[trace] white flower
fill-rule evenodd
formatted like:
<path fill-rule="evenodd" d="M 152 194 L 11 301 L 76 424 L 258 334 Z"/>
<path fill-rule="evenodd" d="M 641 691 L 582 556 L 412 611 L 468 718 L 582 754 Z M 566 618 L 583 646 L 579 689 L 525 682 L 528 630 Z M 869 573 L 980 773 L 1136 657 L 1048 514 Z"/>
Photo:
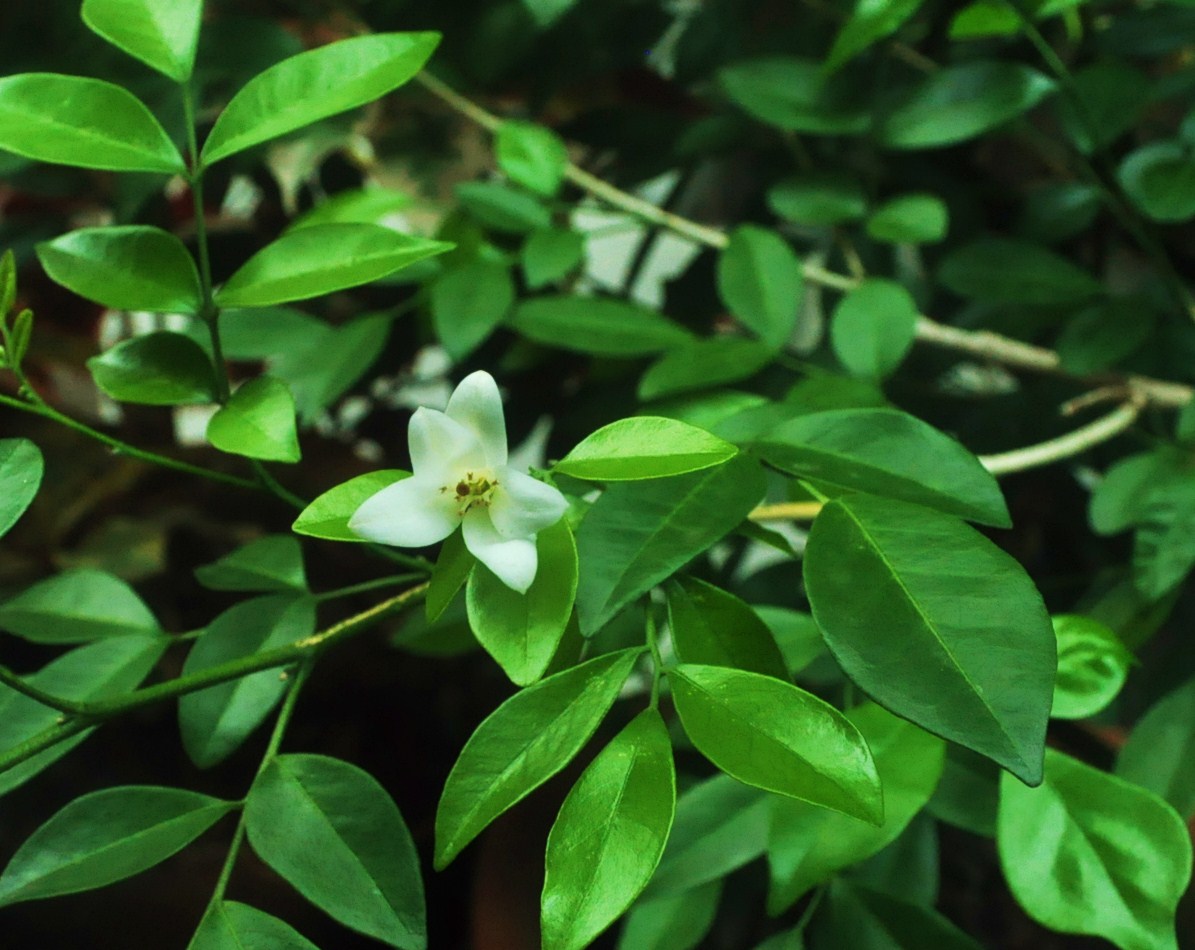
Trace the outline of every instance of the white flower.
<path fill-rule="evenodd" d="M 349 521 L 350 530 L 368 540 L 397 546 L 422 547 L 445 539 L 461 524 L 466 548 L 510 588 L 525 594 L 537 574 L 536 533 L 560 520 L 568 505 L 560 491 L 508 466 L 507 441 L 503 409 L 497 386 L 491 374 L 480 370 L 464 378 L 453 393 L 444 412 L 420 407 L 412 416 L 408 433 L 413 475 L 374 494 L 360 506 Z"/>

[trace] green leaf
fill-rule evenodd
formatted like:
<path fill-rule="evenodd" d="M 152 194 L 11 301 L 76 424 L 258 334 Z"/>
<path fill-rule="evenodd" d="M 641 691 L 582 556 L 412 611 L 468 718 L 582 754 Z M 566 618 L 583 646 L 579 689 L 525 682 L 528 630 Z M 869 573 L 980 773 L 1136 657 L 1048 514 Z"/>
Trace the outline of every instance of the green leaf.
<path fill-rule="evenodd" d="M 611 741 L 591 763 L 566 798 L 548 837 L 545 879 L 541 901 L 541 924 L 544 950 L 581 950 L 621 915 L 646 886 L 660 861 L 673 822 L 676 800 L 675 777 L 670 740 L 666 726 L 655 708 L 643 711 Z"/>
<path fill-rule="evenodd" d="M 866 214 L 867 198 L 862 186 L 853 175 L 840 171 L 815 171 L 782 180 L 768 190 L 767 201 L 769 208 L 780 217 L 795 223 L 808 226 L 830 226 L 860 219 Z"/>
<path fill-rule="evenodd" d="M 1181 817 L 1188 820 L 1195 815 L 1195 678 L 1168 693 L 1152 706 L 1136 724 L 1120 754 L 1115 768 L 1118 775 L 1158 795 L 1178 811 Z"/>
<path fill-rule="evenodd" d="M 1085 616 L 1062 613 L 1051 618 L 1057 639 L 1058 665 L 1051 714 L 1052 718 L 1075 719 L 1088 717 L 1102 710 L 1117 696 L 1127 677 L 1132 657 L 1114 631 L 1104 624 Z"/>
<path fill-rule="evenodd" d="M 539 532 L 537 539 L 538 567 L 534 581 L 524 595 L 512 590 L 482 564 L 476 564 L 469 575 L 466 602 L 470 627 L 480 643 L 516 685 L 528 686 L 544 674 L 557 650 L 571 615 L 577 588 L 577 554 L 572 532 L 564 519 L 554 525 Z"/>
<path fill-rule="evenodd" d="M 111 638 L 69 651 L 26 679 L 30 684 L 49 694 L 76 701 L 92 701 L 123 694 L 137 687 L 159 660 L 170 642 L 164 637 L 129 636 Z M 0 750 L 11 749 L 55 726 L 61 717 L 61 713 L 0 684 Z M 41 752 L 22 763 L 0 774 L 0 795 L 16 788 L 65 755 L 85 739 L 94 730 L 88 729 Z"/>
<path fill-rule="evenodd" d="M 834 310 L 830 331 L 832 346 L 840 361 L 853 375 L 869 378 L 881 378 L 889 375 L 899 367 L 915 340 L 919 310 L 911 295 L 898 283 L 880 278 L 870 278 L 846 293 Z"/>
<path fill-rule="evenodd" d="M 362 538 L 352 532 L 348 527 L 348 521 L 364 501 L 383 489 L 403 478 L 410 477 L 411 473 L 401 470 L 378 470 L 351 479 L 321 494 L 302 511 L 292 526 L 295 533 L 313 537 L 339 541 L 364 542 Z"/>
<path fill-rule="evenodd" d="M 738 453 L 734 446 L 700 428 L 671 419 L 654 416 L 637 416 L 610 423 L 586 437 L 554 467 L 554 471 L 577 478 L 599 481 L 613 481 L 655 478 L 683 474 L 724 463 Z"/>
<path fill-rule="evenodd" d="M 562 769 L 588 740 L 612 705 L 641 651 L 626 650 L 604 655 L 550 677 L 513 695 L 481 723 L 467 742 L 446 781 L 436 815 L 435 867 L 441 870 L 494 819 Z"/>
<path fill-rule="evenodd" d="M 286 689 L 286 681 L 277 669 L 268 669 L 181 696 L 179 700 L 179 724 L 184 747 L 192 761 L 201 769 L 214 766 L 236 751 L 245 740 L 267 717 Z M 291 644 L 312 635 L 316 626 L 315 602 L 310 597 L 275 595 L 245 601 L 220 614 L 204 631 L 192 647 L 183 666 L 184 675 L 200 672 L 223 663 Z"/>
<path fill-rule="evenodd" d="M 418 261 L 451 250 L 452 244 L 405 235 L 379 225 L 346 223 L 313 225 L 287 232 L 258 252 L 236 271 L 216 294 L 216 302 L 222 307 L 259 307 L 320 296 L 377 280 Z"/>
<path fill-rule="evenodd" d="M 1117 176 L 1128 197 L 1144 214 L 1156 221 L 1169 222 L 1185 221 L 1195 215 L 1195 158 L 1190 145 L 1176 141 L 1165 141 L 1151 143 L 1135 150 L 1126 157 L 1118 170 Z"/>
<path fill-rule="evenodd" d="M 194 63 L 203 11 L 203 0 L 84 0 L 81 11 L 82 19 L 91 30 L 126 53 L 179 83 L 184 83 L 190 78 Z"/>
<path fill-rule="evenodd" d="M 671 575 L 734 528 L 760 500 L 765 488 L 763 473 L 756 461 L 742 454 L 719 466 L 663 480 L 621 483 L 610 486 L 588 512 L 576 535 L 581 568 L 576 605 L 583 635 L 591 636 L 635 599 Z"/>
<path fill-rule="evenodd" d="M 916 193 L 893 198 L 881 205 L 867 220 L 866 229 L 869 236 L 874 240 L 890 243 L 937 243 L 945 238 L 950 220 L 946 204 L 935 195 Z"/>
<path fill-rule="evenodd" d="M 534 298 L 522 301 L 511 315 L 511 324 L 519 333 L 534 341 L 559 348 L 604 356 L 629 357 L 649 355 L 689 341 L 692 337 L 688 330 L 652 310 L 633 304 L 615 300 L 561 295 Z"/>
<path fill-rule="evenodd" d="M 980 950 L 981 945 L 931 908 L 850 883 L 840 878 L 831 882 L 827 894 L 809 928 L 810 937 L 816 947 L 849 947 L 853 950 L 923 950 L 931 947 L 935 950 Z"/>
<path fill-rule="evenodd" d="M 939 268 L 938 277 L 944 287 L 963 297 L 1001 304 L 1060 305 L 1082 302 L 1102 292 L 1102 285 L 1088 273 L 1066 259 L 1043 247 L 1024 241 L 1002 238 L 982 238 L 956 248 L 944 258 Z M 1009 280 L 1009 274 L 1017 274 L 1017 280 Z"/>
<path fill-rule="evenodd" d="M 307 585 L 301 548 L 297 540 L 289 535 L 269 535 L 248 544 L 212 563 L 195 569 L 195 574 L 200 583 L 213 590 L 241 591 L 306 591 Z"/>
<path fill-rule="evenodd" d="M 327 198 L 292 222 L 287 230 L 291 231 L 314 225 L 355 223 L 377 225 L 384 225 L 387 220 L 411 206 L 413 199 L 406 193 L 377 185 L 342 191 Z"/>
<path fill-rule="evenodd" d="M 463 182 L 455 186 L 454 193 L 461 205 L 481 223 L 494 230 L 517 234 L 543 229 L 551 226 L 551 211 L 537 196 L 494 182 Z"/>
<path fill-rule="evenodd" d="M 1055 344 L 1063 370 L 1076 375 L 1085 375 L 1108 369 L 1130 357 L 1155 338 L 1157 323 L 1153 314 L 1143 307 L 1140 298 L 1125 298 L 1103 299 L 1077 313 L 1066 323 Z"/>
<path fill-rule="evenodd" d="M 408 82 L 423 66 L 439 43 L 440 34 L 424 32 L 375 34 L 350 38 L 293 56 L 273 66 L 248 82 L 232 99 L 218 118 L 203 147 L 202 160 L 206 166 L 243 150 L 372 101 Z"/>
<path fill-rule="evenodd" d="M 515 301 L 516 291 L 510 271 L 504 264 L 480 258 L 475 258 L 447 270 L 430 285 L 430 309 L 437 336 L 454 361 L 462 361 L 481 345 L 500 324 Z"/>
<path fill-rule="evenodd" d="M 525 281 L 530 289 L 535 290 L 553 283 L 568 275 L 584 261 L 586 244 L 584 236 L 573 231 L 557 228 L 544 228 L 533 231 L 528 237 L 521 250 L 521 263 Z"/>
<path fill-rule="evenodd" d="M 317 947 L 283 921 L 248 905 L 232 901 L 220 900 L 209 907 L 186 950 L 318 950 Z"/>
<path fill-rule="evenodd" d="M 246 801 L 245 820 L 249 841 L 259 857 L 298 890 L 306 899 L 344 925 L 402 950 L 422 950 L 426 945 L 425 903 L 418 856 L 406 825 L 386 790 L 369 774 L 349 763 L 325 756 L 289 754 L 275 757 L 256 778 Z"/>
<path fill-rule="evenodd" d="M 1153 486 L 1139 503 L 1138 527 L 1134 539 L 1132 568 L 1134 584 L 1141 594 L 1152 600 L 1160 599 L 1182 582 L 1195 564 L 1195 485 L 1188 480 L 1163 482 Z"/>
<path fill-rule="evenodd" d="M 811 615 L 807 613 L 783 607 L 763 605 L 753 605 L 753 611 L 768 627 L 780 651 L 791 678 L 809 666 L 813 661 L 826 654 L 825 643 Z"/>
<path fill-rule="evenodd" d="M 157 120 L 140 100 L 118 85 L 95 79 L 46 73 L 30 73 L 0 78 L 0 148 L 34 160 L 95 169 L 183 174 L 186 169 L 183 159 Z"/>
<path fill-rule="evenodd" d="M 203 305 L 198 273 L 189 251 L 175 235 L 154 227 L 132 225 L 78 229 L 37 246 L 38 258 L 50 278 L 78 295 L 115 309 L 174 313 L 197 314 Z"/>
<path fill-rule="evenodd" d="M 830 648 L 845 673 L 882 706 L 936 734 L 987 755 L 1027 783 L 1039 783 L 1045 735 L 1055 676 L 1055 637 L 1039 593 L 1018 563 L 975 530 L 951 517 L 905 503 L 862 495 L 849 495 L 829 502 L 812 525 L 805 554 L 804 579 L 813 614 Z"/>
<path fill-rule="evenodd" d="M 430 578 L 425 600 L 425 616 L 428 624 L 434 624 L 440 617 L 469 578 L 477 561 L 465 545 L 462 532 L 453 531 L 444 541 Z M 575 562 L 575 544 L 573 555 Z"/>
<path fill-rule="evenodd" d="M 42 479 L 44 467 L 42 454 L 35 444 L 23 438 L 11 439 L 0 439 L 0 537 L 4 536 L 16 523 L 35 498 Z"/>
<path fill-rule="evenodd" d="M 495 137 L 495 149 L 498 165 L 511 180 L 544 196 L 551 197 L 557 193 L 563 181 L 569 155 L 564 142 L 552 131 L 534 123 L 519 121 L 506 121 L 500 127 Z"/>
<path fill-rule="evenodd" d="M 1149 497 L 1153 492 L 1182 494 L 1190 476 L 1187 459 L 1177 453 L 1163 449 L 1156 451 L 1136 454 L 1120 460 L 1109 468 L 1092 493 L 1090 509 L 1090 521 L 1093 529 L 1097 534 L 1112 535 L 1124 531 L 1142 522 L 1147 515 Z"/>
<path fill-rule="evenodd" d="M 777 358 L 774 348 L 763 342 L 733 337 L 713 337 L 680 344 L 670 349 L 647 370 L 640 381 L 637 394 L 641 400 L 650 400 L 698 389 L 706 389 L 742 380 L 754 375 Z"/>
<path fill-rule="evenodd" d="M 1056 98 L 1055 107 L 1066 133 L 1082 153 L 1089 154 L 1110 144 L 1137 124 L 1143 110 L 1154 96 L 1153 83 L 1144 73 L 1121 61 L 1105 60 L 1077 70 L 1072 74 L 1070 94 Z"/>
<path fill-rule="evenodd" d="M 955 144 L 975 137 L 1028 111 L 1054 90 L 1054 82 L 1042 74 L 1018 63 L 998 61 L 977 61 L 948 67 L 935 71 L 903 97 L 903 101 L 887 115 L 879 130 L 879 140 L 889 147 L 901 149 L 926 149 Z"/>
<path fill-rule="evenodd" d="M 941 740 L 869 703 L 852 709 L 846 716 L 858 729 L 872 752 L 883 790 L 884 822 L 877 826 L 843 814 L 789 799 L 774 799 L 768 847 L 768 858 L 771 881 L 768 899 L 768 914 L 778 915 L 810 889 L 831 879 L 835 873 L 874 855 L 894 841 L 929 800 L 941 776 L 946 748 Z"/>
<path fill-rule="evenodd" d="M 764 57 L 734 63 L 721 69 L 716 76 L 726 95 L 737 105 L 759 120 L 785 130 L 813 134 L 853 134 L 865 131 L 871 122 L 865 102 L 850 84 L 840 78 L 827 78 L 819 61 L 794 57 Z"/>
<path fill-rule="evenodd" d="M 1016 900 L 1031 917 L 1055 931 L 1104 937 L 1125 950 L 1177 950 L 1174 917 L 1177 904 L 1190 879 L 1192 864 L 1191 838 L 1182 820 L 1171 807 L 1148 791 L 1084 764 L 1053 749 L 1047 749 L 1045 783 L 1038 789 L 1027 788 L 1007 775 L 1002 779 L 997 841 L 1003 873 Z"/>
<path fill-rule="evenodd" d="M 841 28 L 827 57 L 824 68 L 828 71 L 837 69 L 877 42 L 891 36 L 921 7 L 923 0 L 859 0 L 849 18 Z"/>
<path fill-rule="evenodd" d="M 110 397 L 123 402 L 147 405 L 205 404 L 214 401 L 215 376 L 212 364 L 205 350 L 184 334 L 167 331 L 160 331 L 123 341 L 105 352 L 88 360 L 87 366 L 99 388 Z"/>
<path fill-rule="evenodd" d="M 136 874 L 174 855 L 237 805 L 186 790 L 147 786 L 126 786 L 107 789 L 81 796 L 55 814 L 23 843 L 0 877 L 0 906 L 98 888 Z"/>
<path fill-rule="evenodd" d="M 17 289 L 15 258 L 11 249 L 0 254 L 0 322 L 4 321 L 15 305 Z"/>
<path fill-rule="evenodd" d="M 113 575 L 94 569 L 80 569 L 61 573 L 34 585 L 0 605 L 0 628 L 34 642 L 55 644 L 78 643 L 113 636 L 152 636 L 160 633 L 160 627 L 150 610 L 126 583 Z"/>
<path fill-rule="evenodd" d="M 952 439 L 913 416 L 890 409 L 845 409 L 807 414 L 784 423 L 768 432 L 755 447 L 767 462 L 791 474 L 846 490 L 855 490 L 910 501 L 996 527 L 1010 527 L 1011 521 L 997 482 L 972 454 Z"/>
<path fill-rule="evenodd" d="M 566 13 L 576 4 L 577 0 L 522 0 L 522 4 L 530 14 L 540 29 L 546 29 Z"/>
<path fill-rule="evenodd" d="M 616 950 L 694 950 L 707 935 L 714 921 L 721 892 L 721 881 L 713 881 L 690 890 L 635 902 L 627 916 Z"/>
<path fill-rule="evenodd" d="M 298 462 L 301 457 L 296 428 L 294 400 L 285 382 L 263 375 L 242 385 L 209 421 L 207 432 L 208 442 L 221 451 L 257 459 L 285 462 Z"/>
<path fill-rule="evenodd" d="M 719 256 L 717 270 L 718 293 L 730 312 L 775 350 L 786 344 L 794 329 L 802 297 L 803 275 L 800 259 L 784 239 L 776 232 L 750 225 L 743 225 L 731 232 L 728 245 Z"/>
<path fill-rule="evenodd" d="M 855 816 L 879 825 L 884 813 L 883 795 L 872 755 L 859 731 L 836 709 L 804 690 L 769 676 L 721 667 L 683 664 L 668 671 L 674 702 L 685 731 L 697 749 L 726 773 L 747 784 Z"/>
<path fill-rule="evenodd" d="M 784 659 L 769 628 L 747 603 L 727 592 L 696 578 L 683 577 L 668 585 L 668 614 L 673 646 L 679 660 L 684 663 L 729 667 L 787 680 L 788 673 Z"/>

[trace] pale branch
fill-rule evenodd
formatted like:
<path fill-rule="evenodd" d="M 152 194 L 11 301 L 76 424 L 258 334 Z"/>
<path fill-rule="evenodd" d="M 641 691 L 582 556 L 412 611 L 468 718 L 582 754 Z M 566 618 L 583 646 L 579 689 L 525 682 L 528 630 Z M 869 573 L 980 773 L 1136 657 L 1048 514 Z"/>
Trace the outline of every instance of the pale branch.
<path fill-rule="evenodd" d="M 1143 407 L 1141 400 L 1129 400 L 1113 411 L 1089 424 L 1053 439 L 1000 454 L 981 456 L 980 461 L 989 472 L 996 476 L 1027 470 L 1077 455 L 1094 446 L 1110 440 L 1131 427 L 1138 417 Z"/>
<path fill-rule="evenodd" d="M 1178 408 L 1193 400 L 1195 389 L 1185 384 L 1132 374 L 1101 374 L 1098 378 L 1065 370 L 1058 352 L 984 330 L 966 330 L 944 324 L 922 314 L 916 324 L 916 339 L 920 342 L 968 354 L 976 358 L 1023 370 L 1055 374 L 1077 381 L 1119 383 L 1129 388 L 1137 398 L 1155 407 Z M 599 200 L 657 226 L 664 227 L 701 245 L 720 250 L 728 246 L 729 238 L 723 229 L 699 223 L 667 211 L 639 197 L 622 190 L 570 162 L 564 175 L 568 180 Z M 426 71 L 416 77 L 423 87 L 455 111 L 493 133 L 502 127 L 504 120 L 463 96 Z M 841 291 L 848 291 L 858 286 L 859 280 L 806 261 L 803 266 L 804 277 L 811 283 Z"/>

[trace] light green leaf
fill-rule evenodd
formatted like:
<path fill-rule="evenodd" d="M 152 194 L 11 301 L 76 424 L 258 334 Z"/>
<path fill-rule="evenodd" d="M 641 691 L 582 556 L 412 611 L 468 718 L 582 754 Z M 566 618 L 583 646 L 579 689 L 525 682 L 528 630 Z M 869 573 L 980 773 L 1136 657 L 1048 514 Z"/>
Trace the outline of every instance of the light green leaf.
<path fill-rule="evenodd" d="M 767 201 L 769 208 L 780 217 L 798 224 L 810 226 L 830 226 L 860 219 L 866 214 L 867 198 L 860 181 L 851 174 L 840 171 L 816 171 L 782 180 L 767 191 Z"/>
<path fill-rule="evenodd" d="M 668 585 L 668 614 L 673 646 L 679 660 L 684 663 L 729 667 L 787 680 L 788 674 L 784 659 L 769 628 L 745 601 L 697 578 L 682 577 Z"/>
<path fill-rule="evenodd" d="M 285 462 L 298 462 L 301 457 L 296 428 L 294 400 L 285 382 L 263 375 L 242 385 L 209 421 L 207 432 L 208 442 L 221 451 L 257 459 Z"/>
<path fill-rule="evenodd" d="M 646 886 L 661 859 L 675 813 L 676 791 L 671 745 L 667 729 L 656 709 L 644 710 L 598 754 L 566 797 L 548 838 L 545 879 L 541 901 L 541 922 L 544 950 L 581 950 L 619 917 Z"/>
<path fill-rule="evenodd" d="M 537 539 L 538 567 L 534 581 L 525 594 L 513 591 L 482 564 L 476 564 L 469 575 L 466 602 L 470 627 L 480 643 L 516 685 L 528 686 L 544 674 L 557 650 L 571 615 L 577 587 L 577 553 L 571 530 L 564 519 L 539 532 Z"/>
<path fill-rule="evenodd" d="M 111 398 L 128 403 L 151 405 L 205 404 L 214 401 L 215 376 L 212 364 L 205 350 L 184 334 L 167 331 L 161 331 L 123 341 L 105 352 L 88 360 L 87 365 L 97 386 Z"/>
<path fill-rule="evenodd" d="M 115 787 L 81 796 L 55 814 L 23 843 L 0 877 L 0 906 L 98 888 L 137 874 L 175 854 L 235 807 L 234 803 L 179 789 L 145 786 Z"/>
<path fill-rule="evenodd" d="M 553 197 L 560 188 L 568 162 L 568 153 L 564 142 L 552 131 L 534 123 L 519 121 L 505 121 L 495 136 L 495 149 L 498 165 L 509 178 L 519 184 L 547 197 Z"/>
<path fill-rule="evenodd" d="M 719 295 L 730 311 L 765 342 L 775 349 L 782 347 L 789 339 L 795 326 L 802 296 L 803 276 L 801 261 L 786 241 L 776 232 L 750 225 L 743 225 L 731 232 L 727 246 L 718 258 L 717 277 Z"/>
<path fill-rule="evenodd" d="M 644 401 L 699 389 L 706 389 L 742 380 L 752 376 L 771 363 L 777 357 L 774 348 L 764 342 L 734 337 L 718 337 L 697 340 L 672 347 L 646 371 L 640 381 L 637 394 Z"/>
<path fill-rule="evenodd" d="M 176 147 L 144 104 L 121 86 L 95 79 L 46 73 L 29 73 L 0 78 L 0 148 L 34 160 L 88 168 L 182 174 L 186 166 Z"/>
<path fill-rule="evenodd" d="M 1077 719 L 1093 715 L 1103 709 L 1117 696 L 1127 677 L 1132 656 L 1114 631 L 1102 623 L 1088 617 L 1072 614 L 1053 616 L 1052 621 L 1057 640 L 1058 666 L 1051 714 L 1052 718 Z"/>
<path fill-rule="evenodd" d="M 840 77 L 826 77 L 820 61 L 795 57 L 763 57 L 734 63 L 721 69 L 717 75 L 719 83 L 732 101 L 759 120 L 782 129 L 811 134 L 854 134 L 866 131 L 871 121 L 865 102 L 851 83 Z"/>
<path fill-rule="evenodd" d="M 632 357 L 652 354 L 689 341 L 692 337 L 688 330 L 652 310 L 633 304 L 616 300 L 560 295 L 523 300 L 516 308 L 511 317 L 511 325 L 521 334 L 534 341 L 555 347 L 603 356 Z"/>
<path fill-rule="evenodd" d="M 494 182 L 463 182 L 455 186 L 454 192 L 461 205 L 481 223 L 497 231 L 518 234 L 544 229 L 551 225 L 551 211 L 538 196 Z"/>
<path fill-rule="evenodd" d="M 521 250 L 521 261 L 524 277 L 528 287 L 533 290 L 539 289 L 565 277 L 583 262 L 586 250 L 585 236 L 573 231 L 560 228 L 544 228 L 533 231 L 528 237 Z"/>
<path fill-rule="evenodd" d="M 1067 259 L 1043 247 L 1025 241 L 1003 238 L 982 238 L 954 249 L 943 259 L 937 276 L 944 287 L 961 296 L 993 303 L 1041 305 L 1045 306 L 1078 303 L 1100 294 L 1103 288 L 1099 281 Z M 1009 274 L 1017 274 L 1017 280 L 1009 280 Z"/>
<path fill-rule="evenodd" d="M 0 439 L 0 537 L 4 536 L 16 523 L 35 498 L 42 479 L 44 467 L 42 454 L 35 444 L 23 438 L 13 439 Z"/>
<path fill-rule="evenodd" d="M 804 690 L 769 676 L 721 667 L 684 664 L 667 671 L 674 701 L 684 729 L 699 751 L 726 773 L 747 784 L 855 816 L 879 825 L 884 815 L 883 796 L 873 757 L 859 731 L 838 710 Z"/>
<path fill-rule="evenodd" d="M 1055 676 L 1055 637 L 1039 593 L 1018 563 L 975 530 L 953 518 L 908 503 L 851 494 L 828 503 L 812 525 L 805 554 L 804 579 L 813 613 L 829 647 L 847 675 L 882 706 L 930 731 L 990 757 L 1028 783 L 1040 782 L 1045 735 Z"/>
<path fill-rule="evenodd" d="M 469 356 L 500 324 L 515 301 L 516 293 L 510 270 L 504 264 L 481 258 L 474 258 L 458 266 L 450 267 L 430 285 L 430 309 L 437 336 L 451 357 L 458 362 Z"/>
<path fill-rule="evenodd" d="M 617 950 L 694 950 L 707 935 L 714 921 L 722 888 L 722 881 L 715 880 L 687 891 L 637 901 L 626 916 L 624 926 L 617 945 Z"/>
<path fill-rule="evenodd" d="M 200 312 L 202 301 L 198 272 L 189 252 L 175 235 L 154 227 L 132 225 L 78 229 L 37 246 L 38 258 L 50 278 L 78 295 L 116 309 L 193 314 Z"/>
<path fill-rule="evenodd" d="M 1006 774 L 1002 779 L 997 841 L 1003 873 L 1016 900 L 1031 917 L 1055 931 L 1104 937 L 1124 950 L 1177 950 L 1174 917 L 1177 904 L 1191 878 L 1192 840 L 1182 820 L 1171 807 L 1151 793 L 1128 782 L 1099 771 L 1053 749 L 1047 749 L 1045 784 L 1032 790 Z"/>
<path fill-rule="evenodd" d="M 610 423 L 585 438 L 554 467 L 554 471 L 579 478 L 597 481 L 635 480 L 678 475 L 724 463 L 738 453 L 734 446 L 700 428 L 671 419 L 654 416 L 637 416 Z"/>
<path fill-rule="evenodd" d="M 342 191 L 325 199 L 319 204 L 292 222 L 287 230 L 292 231 L 314 225 L 351 223 L 356 224 L 384 225 L 388 219 L 409 208 L 413 200 L 408 194 L 385 187 L 373 185 L 365 187 Z"/>
<path fill-rule="evenodd" d="M 1188 820 L 1195 815 L 1195 679 L 1191 679 L 1165 695 L 1151 707 L 1133 728 L 1116 764 L 1116 774 L 1158 795 L 1178 811 L 1181 817 Z"/>
<path fill-rule="evenodd" d="M 890 243 L 937 243 L 944 239 L 948 230 L 949 216 L 946 204 L 935 195 L 916 193 L 893 198 L 881 205 L 867 220 L 866 229 L 869 236 L 874 240 Z"/>
<path fill-rule="evenodd" d="M 1132 202 L 1145 214 L 1156 221 L 1169 222 L 1185 221 L 1195 215 L 1195 156 L 1190 145 L 1176 140 L 1150 143 L 1130 153 L 1121 164 L 1117 174 L 1119 181 Z"/>
<path fill-rule="evenodd" d="M 604 655 L 546 679 L 513 695 L 480 724 L 464 747 L 446 781 L 436 815 L 435 867 L 442 869 L 494 819 L 562 769 L 588 740 L 612 705 L 641 651 L 628 650 Z"/>
<path fill-rule="evenodd" d="M 402 950 L 423 950 L 427 944 L 424 896 L 419 861 L 410 833 L 389 794 L 372 776 L 351 764 L 326 756 L 289 754 L 275 757 L 255 779 L 246 803 L 245 820 L 249 840 L 256 854 L 316 906 L 344 925 Z"/>
<path fill-rule="evenodd" d="M 321 296 L 340 290 L 372 282 L 418 261 L 451 250 L 452 244 L 405 235 L 378 225 L 346 223 L 313 225 L 287 232 L 258 252 L 236 271 L 216 294 L 216 301 L 222 307 L 258 307 Z"/>
<path fill-rule="evenodd" d="M 267 669 L 234 680 L 181 696 L 179 700 L 179 725 L 184 748 L 193 762 L 200 768 L 210 768 L 231 755 L 266 718 L 287 688 L 277 669 Z M 220 664 L 290 644 L 310 636 L 316 631 L 315 601 L 308 597 L 276 595 L 255 598 L 239 603 L 215 618 L 192 647 L 183 666 L 184 675 L 196 673 Z"/>
<path fill-rule="evenodd" d="M 316 946 L 284 922 L 251 906 L 232 901 L 220 900 L 209 907 L 186 950 L 319 950 Z"/>
<path fill-rule="evenodd" d="M 825 70 L 835 70 L 877 42 L 891 36 L 920 8 L 924 0 L 857 0 L 853 11 L 838 33 L 825 63 Z"/>
<path fill-rule="evenodd" d="M 253 78 L 233 98 L 218 118 L 203 147 L 202 160 L 205 166 L 328 117 L 364 105 L 403 85 L 421 69 L 439 43 L 439 33 L 390 33 L 351 37 L 286 59 Z"/>
<path fill-rule="evenodd" d="M 899 283 L 881 278 L 870 278 L 845 294 L 834 310 L 830 329 L 832 346 L 840 361 L 853 375 L 871 378 L 885 377 L 899 367 L 915 340 L 919 310 L 911 295 Z"/>
<path fill-rule="evenodd" d="M 34 585 L 0 605 L 0 628 L 34 642 L 59 644 L 84 642 L 112 636 L 152 636 L 160 633 L 160 627 L 150 610 L 126 583 L 113 575 L 95 569 L 80 569 L 61 573 Z"/>
<path fill-rule="evenodd" d="M 411 473 L 401 470 L 380 470 L 356 477 L 323 493 L 304 509 L 291 527 L 295 533 L 313 537 L 339 541 L 364 542 L 364 539 L 353 533 L 348 527 L 348 521 L 364 501 L 383 489 L 403 478 L 410 477 Z"/>
<path fill-rule="evenodd" d="M 913 416 L 890 409 L 843 409 L 802 415 L 769 431 L 755 447 L 767 462 L 793 475 L 844 490 L 862 491 L 921 504 L 999 528 L 1012 525 L 999 486 L 977 459 L 955 441 Z"/>
<path fill-rule="evenodd" d="M 93 31 L 118 48 L 179 83 L 184 83 L 190 78 L 194 63 L 203 11 L 203 0 L 84 0 L 81 13 L 83 21 Z"/>
<path fill-rule="evenodd" d="M 289 535 L 270 535 L 247 544 L 213 563 L 196 568 L 195 574 L 200 583 L 213 590 L 241 591 L 306 591 L 307 585 L 301 548 L 297 540 Z"/>
<path fill-rule="evenodd" d="M 741 454 L 719 466 L 663 480 L 621 483 L 610 486 L 587 513 L 576 536 L 581 570 L 576 605 L 583 635 L 591 636 L 635 599 L 666 578 L 733 529 L 761 499 L 765 486 L 762 470 L 755 460 Z"/>

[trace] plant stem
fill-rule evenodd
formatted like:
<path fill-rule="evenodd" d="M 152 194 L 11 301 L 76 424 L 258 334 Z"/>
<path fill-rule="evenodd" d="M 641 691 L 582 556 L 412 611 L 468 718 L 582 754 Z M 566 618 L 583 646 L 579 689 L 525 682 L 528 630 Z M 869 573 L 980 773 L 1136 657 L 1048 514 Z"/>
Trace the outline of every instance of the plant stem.
<path fill-rule="evenodd" d="M 423 572 L 418 573 L 394 575 L 343 587 L 315 595 L 315 601 L 322 602 L 347 597 L 419 579 L 424 576 Z"/>
<path fill-rule="evenodd" d="M 0 666 L 0 683 L 21 694 L 45 706 L 67 714 L 80 714 L 83 710 L 82 704 L 47 693 L 28 683 L 26 679 L 4 666 Z"/>
<path fill-rule="evenodd" d="M 250 459 L 251 465 L 256 473 L 261 484 L 268 492 L 300 511 L 307 507 L 307 502 L 281 485 L 268 470 L 262 462 L 256 459 Z"/>
<path fill-rule="evenodd" d="M 648 602 L 646 613 L 646 620 L 645 624 L 647 645 L 650 650 L 653 664 L 652 681 L 650 699 L 650 708 L 654 709 L 658 708 L 661 681 L 664 675 L 664 666 L 658 644 L 658 631 L 652 607 Z"/>
<path fill-rule="evenodd" d="M 1128 429 L 1136 420 L 1142 409 L 1141 402 L 1130 400 L 1110 413 L 1079 429 L 1050 440 L 1004 453 L 980 457 L 980 461 L 990 473 L 997 476 L 1037 467 L 1079 454 L 1091 447 L 1111 439 Z"/>

